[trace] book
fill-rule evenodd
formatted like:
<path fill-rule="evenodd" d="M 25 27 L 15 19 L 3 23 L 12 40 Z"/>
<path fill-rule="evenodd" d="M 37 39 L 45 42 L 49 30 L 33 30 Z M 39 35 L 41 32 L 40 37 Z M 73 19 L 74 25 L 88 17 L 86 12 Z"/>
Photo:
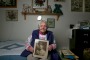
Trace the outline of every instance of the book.
<path fill-rule="evenodd" d="M 61 50 L 62 57 L 65 58 L 71 59 L 75 59 L 75 54 L 73 53 L 69 50 Z"/>

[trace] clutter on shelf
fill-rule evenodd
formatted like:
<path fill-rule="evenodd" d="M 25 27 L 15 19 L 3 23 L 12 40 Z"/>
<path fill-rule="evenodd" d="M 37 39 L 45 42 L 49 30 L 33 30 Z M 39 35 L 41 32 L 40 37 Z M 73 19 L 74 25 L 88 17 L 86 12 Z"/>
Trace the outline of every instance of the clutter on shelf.
<path fill-rule="evenodd" d="M 31 5 L 30 7 L 28 4 L 23 4 L 23 7 L 22 12 L 29 13 L 33 12 L 32 11 Z"/>
<path fill-rule="evenodd" d="M 88 20 L 85 20 L 81 21 L 78 23 L 74 25 L 73 29 L 90 29 L 90 21 Z"/>

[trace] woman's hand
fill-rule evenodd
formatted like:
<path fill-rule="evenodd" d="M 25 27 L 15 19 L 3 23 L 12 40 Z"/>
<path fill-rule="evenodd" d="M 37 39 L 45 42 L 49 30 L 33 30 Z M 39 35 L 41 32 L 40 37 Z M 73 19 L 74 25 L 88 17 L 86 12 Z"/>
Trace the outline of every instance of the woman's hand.
<path fill-rule="evenodd" d="M 51 51 L 52 49 L 56 49 L 56 44 L 51 44 L 50 46 L 49 44 L 48 50 Z"/>
<path fill-rule="evenodd" d="M 49 45 L 48 50 L 51 51 L 52 49 L 52 45 Z"/>
<path fill-rule="evenodd" d="M 29 46 L 28 49 L 28 51 L 33 52 L 34 52 L 34 48 L 31 46 Z"/>

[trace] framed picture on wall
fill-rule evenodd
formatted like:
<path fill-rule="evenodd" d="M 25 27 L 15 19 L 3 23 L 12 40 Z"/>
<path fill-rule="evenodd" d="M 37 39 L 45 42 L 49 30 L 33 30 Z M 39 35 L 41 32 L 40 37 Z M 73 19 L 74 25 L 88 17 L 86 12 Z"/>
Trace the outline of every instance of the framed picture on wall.
<path fill-rule="evenodd" d="M 48 48 L 49 42 L 46 40 L 35 39 L 34 47 L 34 51 L 33 55 L 34 57 L 43 58 L 47 58 L 48 52 Z"/>
<path fill-rule="evenodd" d="M 18 21 L 18 10 L 6 10 L 6 21 Z"/>
<path fill-rule="evenodd" d="M 71 11 L 78 12 L 82 12 L 83 10 L 83 0 L 71 0 Z"/>
<path fill-rule="evenodd" d="M 17 6 L 17 0 L 0 0 L 0 8 L 16 8 Z"/>
<path fill-rule="evenodd" d="M 48 0 L 32 0 L 32 7 L 35 8 L 42 8 L 40 9 L 44 8 L 47 8 L 48 2 Z"/>
<path fill-rule="evenodd" d="M 46 11 L 48 4 L 48 0 L 32 0 L 32 7 L 34 12 L 40 12 L 38 13 Z"/>
<path fill-rule="evenodd" d="M 47 18 L 47 24 L 48 28 L 55 28 L 55 19 L 53 18 Z"/>
<path fill-rule="evenodd" d="M 90 0 L 85 0 L 85 12 L 90 12 Z"/>
<path fill-rule="evenodd" d="M 66 0 L 53 0 L 56 2 L 61 2 Z"/>

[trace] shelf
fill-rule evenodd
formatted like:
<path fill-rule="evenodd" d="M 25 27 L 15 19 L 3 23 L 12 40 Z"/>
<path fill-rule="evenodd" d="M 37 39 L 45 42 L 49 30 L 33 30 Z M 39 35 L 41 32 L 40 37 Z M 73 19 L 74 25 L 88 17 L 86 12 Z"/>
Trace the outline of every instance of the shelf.
<path fill-rule="evenodd" d="M 60 14 L 56 13 L 30 13 L 22 12 L 21 12 L 23 16 L 24 14 L 24 18 L 26 21 L 26 15 L 53 15 L 57 16 L 57 20 L 58 20 L 61 14 L 59 13 Z"/>

